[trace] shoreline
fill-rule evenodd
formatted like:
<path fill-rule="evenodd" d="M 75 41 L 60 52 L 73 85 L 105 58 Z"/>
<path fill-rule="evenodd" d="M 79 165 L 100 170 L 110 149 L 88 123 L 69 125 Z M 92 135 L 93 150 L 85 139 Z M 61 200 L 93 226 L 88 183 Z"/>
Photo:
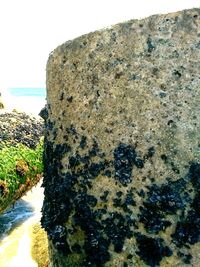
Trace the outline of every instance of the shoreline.
<path fill-rule="evenodd" d="M 14 96 L 9 93 L 10 92 L 4 91 L 2 93 L 2 102 L 3 102 L 5 107 L 2 109 L 0 109 L 0 113 L 11 112 L 14 110 L 15 110 L 18 112 L 24 112 L 28 114 L 28 115 L 39 116 L 39 114 L 42 108 L 44 108 L 46 101 L 45 97 L 39 96 Z"/>
<path fill-rule="evenodd" d="M 41 211 L 43 200 L 44 195 L 43 194 L 44 189 L 41 186 L 41 180 L 37 185 L 33 187 L 31 191 L 30 191 L 24 196 L 22 198 L 23 202 L 29 204 L 32 209 L 32 215 L 14 227 L 0 242 L 0 266 L 11 267 L 11 266 L 16 267 L 22 266 L 24 264 L 27 266 L 34 267 L 39 266 L 37 260 L 40 260 L 35 256 L 42 256 L 40 255 L 35 255 L 42 249 L 41 253 L 45 254 L 42 259 L 46 262 L 48 260 L 47 251 L 47 238 L 45 232 L 41 229 L 40 225 Z M 41 243 L 40 238 L 42 238 L 43 245 L 41 249 Z"/>

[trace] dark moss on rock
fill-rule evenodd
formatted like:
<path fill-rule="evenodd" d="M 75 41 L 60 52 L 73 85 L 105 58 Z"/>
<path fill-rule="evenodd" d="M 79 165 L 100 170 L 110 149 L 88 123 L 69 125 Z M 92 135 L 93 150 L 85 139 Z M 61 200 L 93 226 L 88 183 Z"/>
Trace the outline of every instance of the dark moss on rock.
<path fill-rule="evenodd" d="M 110 213 L 108 218 L 102 221 L 102 224 L 104 228 L 104 232 L 105 232 L 107 236 L 109 241 L 114 245 L 114 248 L 115 252 L 121 252 L 126 238 L 131 238 L 132 234 L 133 236 L 133 232 L 131 229 L 131 225 L 129 225 L 126 217 L 121 214 L 117 212 L 112 212 L 114 213 Z"/>
<path fill-rule="evenodd" d="M 178 251 L 177 256 L 180 257 L 185 264 L 191 264 L 192 257 L 191 254 L 186 254 L 180 251 Z"/>
<path fill-rule="evenodd" d="M 99 151 L 99 147 L 97 142 L 95 141 L 97 140 L 93 140 L 93 143 L 92 147 L 89 151 L 89 156 L 92 157 L 96 156 L 97 155 Z"/>
<path fill-rule="evenodd" d="M 149 266 L 158 266 L 162 259 L 171 255 L 173 246 L 167 247 L 164 240 L 159 237 L 159 231 L 164 232 L 173 222 L 166 216 L 180 216 L 172 237 L 172 241 L 179 251 L 178 255 L 184 263 L 191 261 L 189 254 L 182 256 L 181 248 L 200 241 L 199 208 L 200 204 L 199 189 L 200 185 L 199 178 L 200 168 L 198 163 L 190 163 L 188 175 L 175 181 L 168 178 L 165 183 L 158 185 L 154 183 L 138 192 L 138 188 L 125 189 L 133 177 L 133 168 L 141 168 L 144 162 L 138 155 L 135 148 L 128 144 L 121 143 L 112 151 L 114 160 L 107 161 L 107 155 L 101 149 L 97 140 L 93 140 L 91 146 L 82 148 L 80 144 L 84 139 L 73 126 L 68 132 L 69 138 L 77 136 L 78 149 L 72 152 L 72 148 L 66 143 L 57 145 L 46 141 L 44 154 L 45 168 L 44 182 L 45 188 L 45 199 L 43 207 L 42 225 L 46 230 L 50 239 L 58 251 L 63 254 L 82 253 L 84 250 L 85 256 L 81 266 L 103 266 L 111 259 L 110 246 L 113 246 L 115 253 L 121 253 L 126 240 L 131 238 L 135 235 L 138 247 L 137 255 Z M 98 196 L 89 193 L 95 183 L 95 179 L 104 175 L 109 179 L 119 181 L 118 190 L 114 196 L 109 189 L 104 191 Z M 71 248 L 68 239 L 79 229 L 84 232 L 84 243 L 76 242 Z M 133 211 L 137 203 L 138 196 L 144 200 L 137 214 L 132 218 Z M 143 223 L 148 236 L 137 233 L 139 223 Z M 151 160 L 155 152 L 153 148 L 148 150 L 145 161 Z M 63 172 L 62 159 L 67 158 L 69 163 L 67 171 Z M 72 227 L 68 229 L 65 223 L 70 219 Z M 112 200 L 113 212 L 107 207 Z M 188 213 L 184 215 L 185 206 L 189 207 Z M 192 185 L 192 189 L 187 193 L 186 188 Z"/>
<path fill-rule="evenodd" d="M 198 193 L 198 192 L 200 188 L 200 163 L 192 162 L 192 164 L 190 166 L 188 176 L 192 183 L 197 193 Z"/>
<path fill-rule="evenodd" d="M 96 266 L 101 266 L 111 258 L 108 251 L 109 241 L 103 237 L 101 224 L 97 220 L 96 213 L 90 208 L 96 205 L 94 197 L 84 194 L 79 194 L 79 199 L 76 198 L 75 201 L 78 203 L 75 203 L 75 213 L 73 217 L 73 221 L 75 225 L 80 227 L 85 233 L 86 237 L 84 245 L 84 249 L 87 255 L 83 266 L 87 266 L 89 264 Z M 90 201 L 88 203 L 87 200 L 89 197 Z"/>
<path fill-rule="evenodd" d="M 70 249 L 68 244 L 67 241 L 67 235 L 66 228 L 60 225 L 55 225 L 51 230 L 51 231 L 49 235 L 50 240 L 52 241 L 55 246 L 57 250 L 65 255 L 68 255 L 70 253 Z"/>
<path fill-rule="evenodd" d="M 152 38 L 149 36 L 147 39 L 147 50 L 149 53 L 153 52 L 153 49 L 154 51 L 156 47 L 155 46 L 153 43 Z"/>
<path fill-rule="evenodd" d="M 69 96 L 68 98 L 67 96 L 67 101 L 70 103 L 72 103 L 73 99 L 73 96 Z"/>
<path fill-rule="evenodd" d="M 100 197 L 101 200 L 105 202 L 109 201 L 108 200 L 107 198 L 109 194 L 109 191 L 107 190 L 105 191 L 104 191 L 102 195 Z"/>
<path fill-rule="evenodd" d="M 155 152 L 155 148 L 154 147 L 150 147 L 149 149 L 148 147 L 148 151 L 146 155 L 145 156 L 146 159 L 152 158 L 154 156 Z"/>
<path fill-rule="evenodd" d="M 180 247 L 187 246 L 187 244 L 194 244 L 198 242 L 200 242 L 200 209 L 199 211 L 200 203 L 200 165 L 199 163 L 195 163 L 193 162 L 190 166 L 188 176 L 189 181 L 191 181 L 194 187 L 195 194 L 193 199 L 191 200 L 190 201 L 190 208 L 187 214 L 183 213 L 183 216 L 181 216 L 177 224 L 176 229 L 172 237 L 175 244 Z"/>
<path fill-rule="evenodd" d="M 80 143 L 80 147 L 83 149 L 86 147 L 87 143 L 87 137 L 86 136 L 82 136 L 81 139 Z"/>
<path fill-rule="evenodd" d="M 140 209 L 141 213 L 139 217 L 141 222 L 145 225 L 146 230 L 150 233 L 157 233 L 164 230 L 171 225 L 170 221 L 165 219 L 167 214 L 175 214 L 179 210 L 184 210 L 186 203 L 188 200 L 186 197 L 184 200 L 184 195 L 182 194 L 185 188 L 186 184 L 185 179 L 180 179 L 175 182 L 168 182 L 168 184 L 164 184 L 160 186 L 158 186 L 155 184 L 149 187 L 149 190 L 147 194 L 147 198 L 143 205 Z"/>
<path fill-rule="evenodd" d="M 142 168 L 144 164 L 142 159 L 138 157 L 136 152 L 134 148 L 130 145 L 129 145 L 122 143 L 114 150 L 114 162 L 115 174 L 115 178 L 124 186 L 126 186 L 132 182 L 132 172 L 134 164 L 137 168 Z"/>
<path fill-rule="evenodd" d="M 119 192 L 116 193 L 116 197 L 113 199 L 113 203 L 114 207 L 118 207 L 123 209 L 124 213 L 125 212 L 131 213 L 130 207 L 136 205 L 136 203 L 134 199 L 133 191 L 131 190 L 130 190 L 126 193 L 128 194 L 123 195 L 123 193 L 119 191 Z"/>
<path fill-rule="evenodd" d="M 136 234 L 136 238 L 138 246 L 138 250 L 137 253 L 140 257 L 148 266 L 153 267 L 159 266 L 160 263 L 163 258 L 164 257 L 168 257 L 172 255 L 172 252 L 170 248 L 164 245 L 164 240 L 160 238 L 154 238 L 148 237 L 144 235 L 140 234 Z"/>
<path fill-rule="evenodd" d="M 86 257 L 84 263 L 93 266 L 102 266 L 111 258 L 108 249 L 109 245 L 113 244 L 116 252 L 121 252 L 126 238 L 132 237 L 132 229 L 135 222 L 128 216 L 124 216 L 120 213 L 116 212 L 110 213 L 107 219 L 102 220 L 102 216 L 107 213 L 106 208 L 96 208 L 98 200 L 95 196 L 89 194 L 88 190 L 91 186 L 91 180 L 95 179 L 100 174 L 104 173 L 115 164 L 102 159 L 102 154 L 96 141 L 93 142 L 92 148 L 88 150 L 88 154 L 80 155 L 77 150 L 74 156 L 68 156 L 70 171 L 66 173 L 62 173 L 61 159 L 65 156 L 71 153 L 71 148 L 67 143 L 56 145 L 46 141 L 45 145 L 44 160 L 46 162 L 45 167 L 44 186 L 45 184 L 45 199 L 43 207 L 43 216 L 41 220 L 42 225 L 46 230 L 57 250 L 64 254 L 71 253 L 68 244 L 67 239 L 68 233 L 64 225 L 72 211 L 74 210 L 73 220 L 74 230 L 78 227 L 84 231 L 86 236 L 85 243 L 83 248 L 86 253 Z M 128 191 L 124 198 L 120 208 L 126 212 L 131 212 L 126 207 L 135 205 L 132 191 Z M 100 196 L 100 200 L 106 203 L 110 192 L 107 190 Z M 69 130 L 71 135 L 77 134 L 75 128 L 73 131 Z M 78 191 L 75 188 L 78 183 L 82 189 Z M 133 155 L 133 163 L 137 157 Z M 95 163 L 92 161 L 93 157 L 96 157 Z M 118 192 L 118 196 L 123 194 Z M 57 225 L 56 230 L 54 225 Z M 49 181 L 49 175 L 51 178 Z"/>

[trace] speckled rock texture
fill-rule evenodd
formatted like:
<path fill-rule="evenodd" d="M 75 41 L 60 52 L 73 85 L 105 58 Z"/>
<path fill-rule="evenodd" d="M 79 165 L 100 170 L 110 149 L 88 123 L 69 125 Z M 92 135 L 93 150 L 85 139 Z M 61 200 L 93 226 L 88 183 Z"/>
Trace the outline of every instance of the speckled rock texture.
<path fill-rule="evenodd" d="M 50 258 L 50 266 L 56 267 L 73 266 L 88 267 L 165 266 L 200 266 L 200 110 L 200 9 L 194 9 L 165 15 L 157 15 L 141 20 L 132 20 L 101 31 L 97 31 L 67 42 L 60 46 L 50 55 L 47 67 L 47 109 L 44 159 L 45 163 L 45 172 L 44 177 L 45 197 L 43 209 L 42 225 L 48 233 Z"/>

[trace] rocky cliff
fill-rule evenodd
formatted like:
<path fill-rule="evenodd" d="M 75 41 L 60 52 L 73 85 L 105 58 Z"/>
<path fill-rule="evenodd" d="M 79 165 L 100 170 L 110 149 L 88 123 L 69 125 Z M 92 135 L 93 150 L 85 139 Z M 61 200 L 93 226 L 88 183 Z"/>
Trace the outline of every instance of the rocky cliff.
<path fill-rule="evenodd" d="M 44 176 L 45 198 L 43 208 L 42 224 L 48 233 L 50 260 L 50 266 L 62 267 L 67 266 L 105 266 L 109 267 L 130 266 L 200 266 L 199 250 L 200 246 L 200 121 L 200 9 L 193 9 L 166 15 L 157 15 L 141 20 L 134 20 L 119 24 L 107 29 L 88 34 L 67 42 L 60 46 L 50 55 L 47 67 L 47 108 L 44 161 L 45 167 Z"/>

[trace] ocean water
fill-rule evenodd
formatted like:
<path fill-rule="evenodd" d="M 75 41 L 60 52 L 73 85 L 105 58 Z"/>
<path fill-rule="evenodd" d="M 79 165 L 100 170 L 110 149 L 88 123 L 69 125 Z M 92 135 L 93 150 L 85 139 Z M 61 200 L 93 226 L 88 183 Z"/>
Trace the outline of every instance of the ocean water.
<path fill-rule="evenodd" d="M 46 96 L 46 89 L 44 88 L 9 88 L 8 91 L 12 96 L 19 97 L 25 96 L 28 97 L 38 97 L 45 98 Z"/>
<path fill-rule="evenodd" d="M 42 108 L 45 106 L 46 102 L 46 89 L 44 88 L 8 88 L 4 93 L 4 95 L 3 95 L 6 108 L 10 110 L 16 109 L 16 110 L 24 112 L 37 116 Z"/>

